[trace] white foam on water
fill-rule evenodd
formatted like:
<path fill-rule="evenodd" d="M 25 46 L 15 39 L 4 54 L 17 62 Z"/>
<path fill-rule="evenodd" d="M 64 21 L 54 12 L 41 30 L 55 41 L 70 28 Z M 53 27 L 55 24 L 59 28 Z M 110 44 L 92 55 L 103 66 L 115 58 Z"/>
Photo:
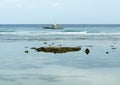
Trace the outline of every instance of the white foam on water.
<path fill-rule="evenodd" d="M 45 35 L 120 35 L 119 31 L 118 33 L 107 33 L 103 32 L 99 33 L 88 33 L 87 31 L 77 32 L 53 32 L 39 31 L 16 31 L 14 32 L 0 32 L 0 35 L 13 35 L 26 36 L 24 35 L 28 36 L 32 36 Z"/>

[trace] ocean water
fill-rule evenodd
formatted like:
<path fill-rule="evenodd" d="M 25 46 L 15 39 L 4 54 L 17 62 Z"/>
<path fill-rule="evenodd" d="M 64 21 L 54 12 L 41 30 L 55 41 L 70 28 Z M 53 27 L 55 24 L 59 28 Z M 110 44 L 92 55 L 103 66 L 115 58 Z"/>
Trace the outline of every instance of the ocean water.
<path fill-rule="evenodd" d="M 25 25 L 21 24 L 23 25 L 0 25 L 0 85 L 55 85 L 119 85 L 120 83 L 119 78 L 120 80 L 120 25 L 95 25 L 97 24 L 92 25 L 72 24 L 60 24 L 65 28 L 61 29 L 44 29 L 41 27 L 47 26 L 51 26 L 48 24 L 33 24 Z M 56 54 L 52 53 L 36 52 L 35 50 L 31 49 L 31 47 L 35 47 L 50 46 L 48 45 L 59 46 L 59 45 L 66 46 L 75 47 L 80 46 L 81 50 L 76 52 L 60 53 Z M 88 48 L 90 50 L 90 54 L 87 54 L 83 51 Z M 48 42 L 45 45 L 44 42 Z M 25 51 L 29 51 L 26 54 Z"/>
<path fill-rule="evenodd" d="M 119 40 L 120 36 L 119 38 L 120 32 L 120 25 L 83 25 L 77 24 L 75 25 L 69 24 L 65 25 L 67 24 L 61 25 L 65 28 L 61 29 L 56 29 L 58 30 L 50 29 L 44 29 L 41 27 L 49 26 L 51 25 L 43 24 L 45 25 L 40 24 L 42 25 L 36 24 L 38 25 L 31 24 L 29 25 L 0 25 L 0 41 L 29 41 L 33 40 L 34 41 L 49 40 L 47 41 L 52 40 L 60 39 L 69 40 L 74 40 L 72 39 L 76 40 L 87 39 L 96 39 L 94 40 L 98 39 L 98 40 L 102 38 L 103 39 L 117 39 Z M 96 37 L 97 35 L 97 39 Z"/>

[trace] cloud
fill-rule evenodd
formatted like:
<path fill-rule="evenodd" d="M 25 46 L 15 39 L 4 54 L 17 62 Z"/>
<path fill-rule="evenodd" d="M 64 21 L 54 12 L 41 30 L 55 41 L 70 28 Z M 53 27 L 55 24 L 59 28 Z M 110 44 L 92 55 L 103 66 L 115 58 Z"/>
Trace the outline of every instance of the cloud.
<path fill-rule="evenodd" d="M 58 2 L 54 2 L 49 5 L 52 7 L 59 7 L 60 5 L 60 3 Z"/>
<path fill-rule="evenodd" d="M 9 4 L 18 2 L 20 0 L 0 0 L 0 4 L 5 4 L 9 3 Z"/>
<path fill-rule="evenodd" d="M 19 3 L 19 0 L 0 0 L 0 6 L 3 7 L 10 7 L 15 5 Z"/>

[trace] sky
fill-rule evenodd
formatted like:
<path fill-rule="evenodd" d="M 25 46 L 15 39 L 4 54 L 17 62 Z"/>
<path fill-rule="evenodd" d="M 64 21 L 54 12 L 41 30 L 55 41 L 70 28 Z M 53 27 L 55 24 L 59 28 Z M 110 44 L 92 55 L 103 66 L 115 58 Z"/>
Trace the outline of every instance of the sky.
<path fill-rule="evenodd" d="M 50 24 L 54 22 L 58 23 L 59 24 L 120 24 L 120 0 L 0 0 L 0 24 Z"/>

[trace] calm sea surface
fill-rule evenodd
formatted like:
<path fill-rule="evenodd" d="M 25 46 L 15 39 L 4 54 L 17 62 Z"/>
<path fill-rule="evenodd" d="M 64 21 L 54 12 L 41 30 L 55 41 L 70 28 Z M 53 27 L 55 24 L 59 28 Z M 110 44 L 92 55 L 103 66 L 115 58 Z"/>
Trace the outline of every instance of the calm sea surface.
<path fill-rule="evenodd" d="M 43 27 L 47 26 L 51 26 L 47 24 L 30 24 L 28 25 L 0 25 L 0 85 L 119 85 L 120 83 L 119 78 L 120 80 L 120 25 L 95 25 L 97 24 L 92 25 L 70 24 L 60 24 L 65 28 L 61 29 L 43 29 Z M 62 46 L 70 46 L 74 47 L 79 46 L 81 47 L 81 50 L 76 52 L 72 52 L 59 54 L 39 52 L 34 51 L 36 50 L 31 49 L 31 47 L 37 47 L 48 46 L 50 45 L 57 46 L 61 45 Z M 90 54 L 87 54 L 83 51 L 88 48 L 90 50 Z M 25 51 L 29 51 L 26 54 Z"/>

